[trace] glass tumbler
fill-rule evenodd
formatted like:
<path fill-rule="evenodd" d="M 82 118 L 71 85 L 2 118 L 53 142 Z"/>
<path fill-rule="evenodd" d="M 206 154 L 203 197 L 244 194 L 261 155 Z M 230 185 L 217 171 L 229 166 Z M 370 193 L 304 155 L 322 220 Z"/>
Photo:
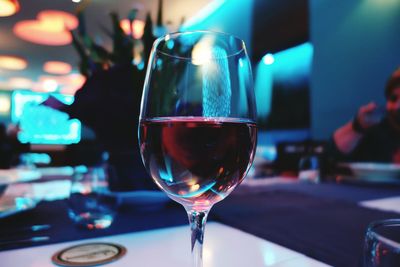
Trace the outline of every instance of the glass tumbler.
<path fill-rule="evenodd" d="M 387 219 L 389 220 L 384 220 L 372 222 L 369 226 L 367 230 L 365 238 L 364 251 L 364 267 L 389 267 L 400 266 L 400 219 Z"/>
<path fill-rule="evenodd" d="M 86 170 L 76 169 L 73 178 L 71 186 L 70 196 L 68 200 L 69 211 L 69 216 L 76 225 L 88 229 L 103 229 L 108 227 L 111 225 L 116 214 L 117 200 L 109 191 L 106 172 L 103 167 L 93 167 Z"/>
<path fill-rule="evenodd" d="M 320 167 L 319 160 L 318 156 L 314 155 L 304 155 L 299 161 L 299 172 L 298 177 L 299 175 L 299 180 L 302 181 L 314 183 L 318 183 L 320 179 Z"/>

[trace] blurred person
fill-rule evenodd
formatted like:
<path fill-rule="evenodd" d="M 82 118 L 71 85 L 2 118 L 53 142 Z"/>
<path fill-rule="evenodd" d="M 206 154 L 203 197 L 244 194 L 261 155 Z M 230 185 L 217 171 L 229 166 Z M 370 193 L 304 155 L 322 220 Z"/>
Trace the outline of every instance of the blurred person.
<path fill-rule="evenodd" d="M 9 141 L 9 139 L 7 133 L 7 128 L 5 124 L 1 123 L 0 124 L 0 169 L 4 169 L 10 167 L 13 155 L 13 152 L 12 145 Z"/>
<path fill-rule="evenodd" d="M 19 162 L 19 155 L 24 152 L 29 152 L 29 145 L 20 143 L 17 137 L 20 129 L 19 129 L 18 125 L 13 124 L 5 125 L 4 123 L 0 123 L 0 169 L 5 169 L 18 164 Z"/>
<path fill-rule="evenodd" d="M 385 111 L 381 110 L 376 103 L 372 102 L 359 108 L 358 112 L 354 119 L 336 130 L 333 135 L 333 141 L 335 158 L 340 160 L 368 162 L 400 163 L 400 68 L 398 68 L 390 77 L 386 85 L 385 92 L 386 102 Z"/>

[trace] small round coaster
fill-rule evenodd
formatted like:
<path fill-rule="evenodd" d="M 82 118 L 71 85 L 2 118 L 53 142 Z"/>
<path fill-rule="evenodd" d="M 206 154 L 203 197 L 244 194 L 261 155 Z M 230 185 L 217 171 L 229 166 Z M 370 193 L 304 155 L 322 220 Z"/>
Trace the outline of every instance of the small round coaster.
<path fill-rule="evenodd" d="M 52 256 L 52 261 L 56 264 L 62 266 L 94 266 L 108 263 L 116 260 L 120 258 L 126 254 L 126 248 L 120 245 L 115 244 L 111 243 L 88 243 L 70 247 L 57 252 Z"/>

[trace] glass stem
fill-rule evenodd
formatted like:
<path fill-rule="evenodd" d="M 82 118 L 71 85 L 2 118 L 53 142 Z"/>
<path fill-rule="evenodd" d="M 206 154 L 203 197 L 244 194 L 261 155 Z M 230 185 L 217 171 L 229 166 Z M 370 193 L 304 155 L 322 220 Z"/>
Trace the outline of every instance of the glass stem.
<path fill-rule="evenodd" d="M 188 216 L 191 229 L 191 245 L 192 263 L 192 267 L 203 267 L 203 260 L 202 255 L 204 234 L 206 222 L 209 211 L 209 209 L 204 211 L 199 211 L 191 210 L 187 209 Z"/>

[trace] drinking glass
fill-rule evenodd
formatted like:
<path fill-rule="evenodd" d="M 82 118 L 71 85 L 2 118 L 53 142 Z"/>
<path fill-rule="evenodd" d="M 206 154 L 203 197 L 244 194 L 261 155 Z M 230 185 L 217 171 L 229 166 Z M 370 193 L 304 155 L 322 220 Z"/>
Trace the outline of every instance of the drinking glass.
<path fill-rule="evenodd" d="M 305 155 L 300 158 L 299 163 L 299 168 L 298 176 L 300 181 L 302 181 L 314 183 L 318 183 L 320 179 L 320 171 L 319 160 L 318 156 L 314 155 Z"/>
<path fill-rule="evenodd" d="M 202 267 L 202 248 L 205 223 L 210 209 L 217 202 L 225 198 L 244 178 L 249 169 L 254 157 L 257 138 L 256 114 L 251 66 L 243 40 L 224 33 L 198 31 L 192 32 L 173 33 L 157 39 L 154 43 L 149 60 L 141 105 L 139 132 L 140 149 L 144 165 L 154 181 L 171 199 L 183 205 L 188 214 L 191 230 L 191 246 L 193 266 Z"/>
<path fill-rule="evenodd" d="M 400 219 L 387 219 L 389 220 L 384 220 L 373 222 L 369 225 L 366 233 L 364 251 L 364 267 L 389 267 L 400 266 Z"/>
<path fill-rule="evenodd" d="M 90 230 L 95 229 L 101 229 L 108 228 L 112 223 L 116 213 L 117 203 L 116 197 L 111 194 L 108 188 L 107 175 L 105 169 L 102 167 L 92 167 L 83 169 L 76 168 L 73 177 L 71 187 L 70 196 L 68 200 L 68 212 L 71 219 L 76 225 Z"/>

